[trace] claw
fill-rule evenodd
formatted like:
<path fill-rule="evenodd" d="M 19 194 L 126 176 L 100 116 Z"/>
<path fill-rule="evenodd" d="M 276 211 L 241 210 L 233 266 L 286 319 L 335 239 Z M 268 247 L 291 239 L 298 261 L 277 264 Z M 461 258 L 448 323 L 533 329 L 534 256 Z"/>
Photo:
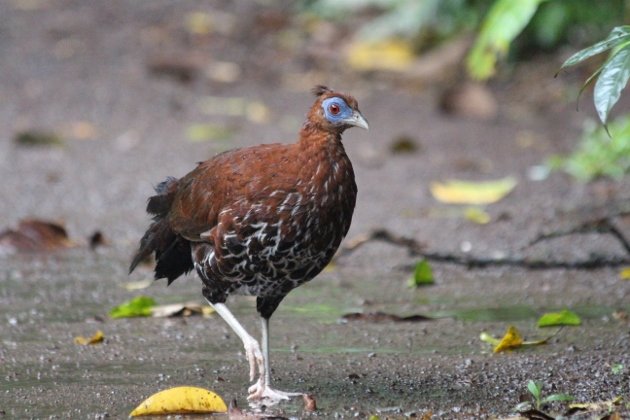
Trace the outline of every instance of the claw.
<path fill-rule="evenodd" d="M 260 379 L 249 388 L 248 402 L 250 402 L 250 406 L 257 407 L 263 405 L 268 406 L 272 406 L 283 400 L 288 400 L 293 397 L 302 396 L 303 393 L 286 392 L 273 389 L 264 383 L 264 380 Z"/>

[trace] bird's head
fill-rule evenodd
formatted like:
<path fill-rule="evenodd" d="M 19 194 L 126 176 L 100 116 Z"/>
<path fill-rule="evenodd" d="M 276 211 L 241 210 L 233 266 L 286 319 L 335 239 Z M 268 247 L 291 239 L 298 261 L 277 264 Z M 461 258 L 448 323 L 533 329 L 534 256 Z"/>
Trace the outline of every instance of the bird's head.
<path fill-rule="evenodd" d="M 345 130 L 353 126 L 369 129 L 368 123 L 361 113 L 358 108 L 358 104 L 355 98 L 349 95 L 337 92 L 324 86 L 319 85 L 314 88 L 313 93 L 318 97 L 308 116 L 308 121 L 327 131 L 340 134 Z"/>

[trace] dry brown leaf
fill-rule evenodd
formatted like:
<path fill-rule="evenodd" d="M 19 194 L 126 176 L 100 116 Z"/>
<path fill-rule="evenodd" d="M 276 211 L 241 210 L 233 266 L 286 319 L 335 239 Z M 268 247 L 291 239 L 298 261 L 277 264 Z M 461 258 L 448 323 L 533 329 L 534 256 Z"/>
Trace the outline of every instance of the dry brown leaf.
<path fill-rule="evenodd" d="M 0 233 L 0 255 L 4 254 L 7 255 L 23 252 L 36 252 L 51 251 L 73 247 L 75 243 L 69 239 L 67 232 L 64 226 L 55 222 L 33 219 L 25 219 L 20 221 L 17 229 L 6 229 Z"/>

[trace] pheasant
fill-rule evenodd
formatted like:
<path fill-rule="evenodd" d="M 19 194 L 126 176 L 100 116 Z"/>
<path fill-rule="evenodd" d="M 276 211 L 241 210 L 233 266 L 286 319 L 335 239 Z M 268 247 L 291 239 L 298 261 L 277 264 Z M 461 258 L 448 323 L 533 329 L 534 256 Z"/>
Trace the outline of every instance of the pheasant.
<path fill-rule="evenodd" d="M 312 90 L 316 98 L 301 128 L 297 142 L 290 144 L 265 144 L 227 151 L 199 164 L 193 171 L 178 179 L 170 177 L 155 187 L 156 194 L 148 199 L 147 212 L 153 216 L 153 221 L 144 235 L 130 266 L 130 274 L 143 259 L 155 254 L 155 279 L 166 278 L 169 285 L 177 278 L 194 268 L 202 282 L 202 294 L 208 302 L 242 340 L 249 365 L 250 381 L 258 380 L 249 388 L 249 403 L 271 405 L 301 394 L 278 391 L 272 388 L 269 359 L 269 320 L 281 301 L 291 290 L 312 279 L 329 263 L 349 229 L 356 201 L 357 189 L 352 166 L 342 144 L 341 134 L 352 126 L 368 129 L 368 123 L 359 110 L 357 101 L 352 96 L 334 91 L 324 86 L 317 86 Z M 256 295 L 256 307 L 261 320 L 262 345 L 246 331 L 224 303 L 231 294 Z"/>

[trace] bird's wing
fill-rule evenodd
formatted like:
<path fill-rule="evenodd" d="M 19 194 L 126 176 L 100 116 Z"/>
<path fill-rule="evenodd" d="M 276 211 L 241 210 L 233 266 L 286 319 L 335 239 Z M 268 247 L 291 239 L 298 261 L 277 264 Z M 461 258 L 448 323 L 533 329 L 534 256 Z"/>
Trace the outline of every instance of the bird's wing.
<path fill-rule="evenodd" d="M 295 190 L 296 176 L 286 169 L 286 164 L 292 145 L 271 144 L 267 145 L 233 150 L 219 155 L 198 165 L 194 170 L 179 180 L 179 184 L 169 214 L 169 223 L 174 232 L 193 242 L 208 240 L 223 214 L 229 213 L 232 218 L 245 218 L 253 207 L 268 200 L 276 201 Z"/>

